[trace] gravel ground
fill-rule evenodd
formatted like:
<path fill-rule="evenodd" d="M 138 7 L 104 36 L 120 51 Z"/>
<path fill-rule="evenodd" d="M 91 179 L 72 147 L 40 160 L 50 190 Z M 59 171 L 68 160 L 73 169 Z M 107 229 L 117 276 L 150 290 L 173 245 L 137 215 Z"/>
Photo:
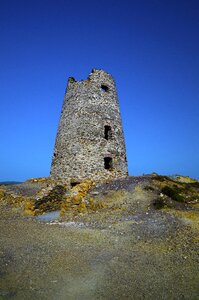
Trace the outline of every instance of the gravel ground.
<path fill-rule="evenodd" d="M 194 241 L 195 236 L 190 227 L 183 225 L 181 221 L 173 215 L 156 211 L 130 217 L 115 223 L 110 222 L 106 229 L 95 229 L 81 223 L 75 222 L 66 223 L 61 226 L 55 223 L 41 223 L 31 218 L 24 218 L 9 211 L 1 213 L 0 228 L 1 235 L 0 242 L 0 299 L 105 299 L 198 299 L 199 292 L 198 261 L 198 250 L 197 245 Z"/>
<path fill-rule="evenodd" d="M 126 188 L 125 200 L 123 205 L 130 209 L 110 211 L 106 209 L 85 215 L 80 215 L 70 219 L 42 222 L 35 217 L 28 217 L 21 215 L 17 209 L 1 205 L 0 212 L 0 299 L 43 299 L 61 300 L 70 299 L 80 300 L 109 299 L 190 299 L 199 299 L 199 276 L 198 269 L 199 263 L 198 248 L 198 209 L 179 212 L 173 209 L 156 210 L 148 205 L 152 198 L 152 193 L 145 194 L 140 188 L 131 196 L 133 189 L 136 190 L 134 183 L 130 178 Z M 102 190 L 110 200 L 120 194 L 120 190 L 124 183 L 120 181 L 116 183 L 95 189 L 96 197 L 102 196 Z M 146 184 L 146 180 L 137 178 L 139 184 Z"/>
<path fill-rule="evenodd" d="M 28 182 L 24 182 L 20 184 L 15 184 L 3 186 L 2 187 L 8 191 L 15 193 L 17 195 L 27 196 L 29 197 L 33 196 L 39 191 L 43 188 L 45 188 L 47 187 L 47 183 L 46 182 L 38 183 Z"/>

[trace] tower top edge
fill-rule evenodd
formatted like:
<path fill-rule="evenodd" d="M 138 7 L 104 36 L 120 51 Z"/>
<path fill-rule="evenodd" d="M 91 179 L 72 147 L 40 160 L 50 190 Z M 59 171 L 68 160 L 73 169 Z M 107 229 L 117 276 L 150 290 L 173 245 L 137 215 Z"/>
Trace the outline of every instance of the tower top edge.
<path fill-rule="evenodd" d="M 108 75 L 112 77 L 112 75 L 106 71 L 102 69 L 93 68 L 90 73 L 89 76 L 93 74 L 94 73 L 98 73 L 99 75 L 99 73 Z"/>
<path fill-rule="evenodd" d="M 68 79 L 68 82 L 71 83 L 84 82 L 82 81 L 91 80 L 94 76 L 95 78 L 95 75 L 107 76 L 112 79 L 113 79 L 112 75 L 104 70 L 102 69 L 93 68 L 86 79 L 84 80 L 77 80 L 73 77 L 70 76 Z"/>

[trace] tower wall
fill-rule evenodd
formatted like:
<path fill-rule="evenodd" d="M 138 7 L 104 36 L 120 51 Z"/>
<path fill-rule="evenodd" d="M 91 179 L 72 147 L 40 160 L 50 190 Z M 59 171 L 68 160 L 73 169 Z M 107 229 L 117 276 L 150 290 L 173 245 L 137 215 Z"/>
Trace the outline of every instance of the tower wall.
<path fill-rule="evenodd" d="M 76 81 L 72 78 L 69 78 L 61 114 L 56 140 L 52 162 L 51 171 L 51 177 L 65 179 L 69 179 L 77 181 L 88 178 L 96 180 L 100 179 L 117 178 L 123 177 L 128 175 L 126 155 L 123 131 L 118 101 L 115 84 L 111 75 L 102 70 L 98 70 L 94 69 L 90 74 L 87 80 L 80 81 Z"/>

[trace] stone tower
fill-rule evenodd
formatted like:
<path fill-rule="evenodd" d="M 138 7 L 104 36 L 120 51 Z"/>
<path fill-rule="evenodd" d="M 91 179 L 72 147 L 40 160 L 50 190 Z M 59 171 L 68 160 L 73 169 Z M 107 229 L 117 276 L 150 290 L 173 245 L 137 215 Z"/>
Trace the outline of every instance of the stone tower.
<path fill-rule="evenodd" d="M 124 177 L 128 175 L 128 171 L 123 131 L 117 95 L 114 80 L 111 75 L 102 70 L 93 69 L 86 80 L 76 81 L 73 77 L 69 77 L 66 91 L 59 124 L 51 167 L 51 177 L 56 179 L 67 179 L 75 183 L 87 178 L 98 180 L 118 178 Z"/>

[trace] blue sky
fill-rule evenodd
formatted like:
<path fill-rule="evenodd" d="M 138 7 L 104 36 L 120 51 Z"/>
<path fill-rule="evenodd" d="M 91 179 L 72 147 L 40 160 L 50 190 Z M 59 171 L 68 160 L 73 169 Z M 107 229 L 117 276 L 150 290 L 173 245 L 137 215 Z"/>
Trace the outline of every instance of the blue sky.
<path fill-rule="evenodd" d="M 58 123 L 68 76 L 74 76 L 77 80 L 86 79 L 92 68 L 101 68 L 112 74 L 116 81 L 125 135 L 130 175 L 141 175 L 145 173 L 157 172 L 161 174 L 177 174 L 189 175 L 199 179 L 199 73 L 199 2 L 192 0 L 128 0 L 75 1 L 59 0 L 22 1 L 18 0 L 0 0 L 0 89 L 1 111 L 0 180 L 17 180 L 22 181 L 32 177 L 48 176 Z"/>

